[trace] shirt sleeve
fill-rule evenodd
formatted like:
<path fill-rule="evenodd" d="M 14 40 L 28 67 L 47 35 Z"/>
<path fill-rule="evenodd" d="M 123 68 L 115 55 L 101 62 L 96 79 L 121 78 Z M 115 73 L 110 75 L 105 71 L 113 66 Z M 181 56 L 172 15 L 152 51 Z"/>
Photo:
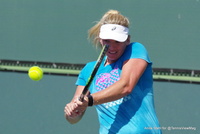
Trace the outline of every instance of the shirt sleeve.
<path fill-rule="evenodd" d="M 128 46 L 127 47 L 123 56 L 124 56 L 124 61 L 128 60 L 129 59 L 137 58 L 142 59 L 149 63 L 152 63 L 150 59 L 147 51 L 145 47 L 141 44 L 137 42 L 133 42 L 135 43 L 132 43 Z"/>
<path fill-rule="evenodd" d="M 81 71 L 76 82 L 77 87 L 78 85 L 83 86 L 85 86 L 89 77 L 91 73 L 92 68 L 93 69 L 95 62 L 89 62 L 91 63 L 87 63 Z"/>

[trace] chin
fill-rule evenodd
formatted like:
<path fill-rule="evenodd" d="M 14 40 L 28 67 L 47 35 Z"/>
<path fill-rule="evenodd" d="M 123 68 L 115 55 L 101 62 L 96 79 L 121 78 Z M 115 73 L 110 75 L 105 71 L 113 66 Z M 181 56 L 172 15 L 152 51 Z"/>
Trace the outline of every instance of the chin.
<path fill-rule="evenodd" d="M 108 62 L 111 64 L 117 61 L 117 59 L 112 58 L 108 58 Z"/>

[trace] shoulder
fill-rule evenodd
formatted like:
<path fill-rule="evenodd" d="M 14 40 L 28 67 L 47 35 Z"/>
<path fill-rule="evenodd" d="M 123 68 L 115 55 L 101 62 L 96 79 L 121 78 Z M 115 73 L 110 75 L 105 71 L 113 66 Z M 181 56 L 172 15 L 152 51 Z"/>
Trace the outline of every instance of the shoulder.
<path fill-rule="evenodd" d="M 97 61 L 91 61 L 93 62 L 88 62 L 85 66 L 84 68 L 89 68 L 94 66 L 96 62 Z"/>
<path fill-rule="evenodd" d="M 152 61 L 150 61 L 148 53 L 144 45 L 138 42 L 132 42 L 134 43 L 130 43 L 127 47 L 124 53 L 124 56 L 125 60 L 133 58 L 136 58 L 143 59 L 150 63 Z"/>
<path fill-rule="evenodd" d="M 145 46 L 142 44 L 138 42 L 132 42 L 134 43 L 130 43 L 127 47 L 127 51 L 128 50 L 132 49 L 132 51 L 135 50 L 146 50 Z"/>
<path fill-rule="evenodd" d="M 76 85 L 80 85 L 85 86 L 88 79 L 90 75 L 91 70 L 95 64 L 97 62 L 94 61 L 92 62 L 90 62 L 85 65 L 79 74 L 78 78 L 76 82 Z"/>
<path fill-rule="evenodd" d="M 91 70 L 91 68 L 93 68 L 96 62 L 97 61 L 91 61 L 93 62 L 89 62 L 83 67 L 82 72 L 85 71 Z"/>

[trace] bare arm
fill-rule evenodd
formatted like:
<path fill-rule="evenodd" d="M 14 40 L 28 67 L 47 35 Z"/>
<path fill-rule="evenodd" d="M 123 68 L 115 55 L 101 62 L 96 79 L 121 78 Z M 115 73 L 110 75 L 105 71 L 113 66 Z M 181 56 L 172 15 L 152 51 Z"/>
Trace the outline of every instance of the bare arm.
<path fill-rule="evenodd" d="M 127 95 L 132 92 L 132 91 L 135 86 L 146 68 L 148 64 L 145 60 L 139 59 L 131 59 L 126 61 L 125 60 L 122 70 L 122 72 L 120 80 L 114 83 L 114 84 L 107 88 L 99 92 L 92 94 L 94 101 L 94 105 L 96 105 L 112 101 L 119 99 Z"/>

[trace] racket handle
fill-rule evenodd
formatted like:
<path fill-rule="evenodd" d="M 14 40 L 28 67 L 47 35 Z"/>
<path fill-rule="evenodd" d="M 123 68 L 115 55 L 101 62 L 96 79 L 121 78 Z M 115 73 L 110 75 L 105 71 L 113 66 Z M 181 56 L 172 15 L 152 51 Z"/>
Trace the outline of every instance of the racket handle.
<path fill-rule="evenodd" d="M 79 101 L 83 102 L 84 98 L 85 95 L 83 94 L 81 94 L 80 98 L 79 96 Z"/>

